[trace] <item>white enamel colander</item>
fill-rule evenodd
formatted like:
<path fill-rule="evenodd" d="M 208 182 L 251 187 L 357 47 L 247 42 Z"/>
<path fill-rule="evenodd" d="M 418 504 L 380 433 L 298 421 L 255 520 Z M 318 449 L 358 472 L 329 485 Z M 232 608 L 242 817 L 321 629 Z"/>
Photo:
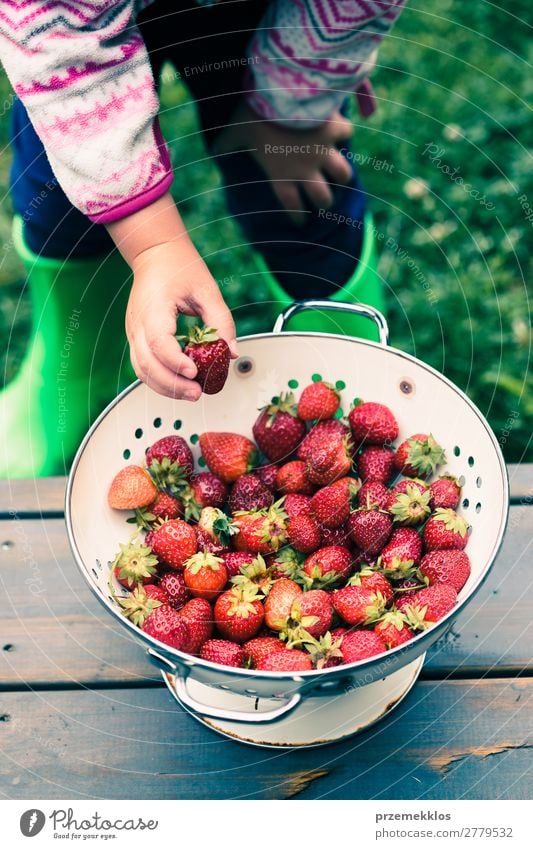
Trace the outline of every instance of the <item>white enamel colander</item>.
<path fill-rule="evenodd" d="M 225 390 L 214 396 L 203 395 L 197 404 L 161 397 L 139 381 L 127 388 L 107 407 L 84 438 L 73 464 L 66 491 L 66 520 L 70 543 L 78 566 L 101 603 L 147 647 L 151 660 L 161 668 L 176 700 L 196 715 L 241 723 L 272 723 L 286 715 L 306 698 L 337 691 L 346 693 L 386 678 L 408 665 L 419 667 L 427 648 L 442 636 L 484 580 L 499 550 L 507 521 L 509 496 L 507 474 L 500 448 L 485 418 L 463 392 L 441 374 L 417 359 L 387 345 L 388 331 L 384 317 L 371 307 L 321 301 L 306 301 L 291 305 L 278 319 L 272 332 L 239 339 L 240 358 L 232 363 Z M 416 636 L 412 641 L 376 658 L 323 670 L 286 674 L 227 668 L 179 652 L 146 635 L 123 616 L 108 590 L 109 565 L 121 543 L 132 535 L 125 514 L 108 508 L 105 494 L 113 477 L 127 462 L 143 464 L 146 447 L 165 434 L 177 432 L 191 442 L 199 469 L 203 463 L 196 444 L 199 434 L 206 430 L 233 431 L 252 437 L 251 429 L 258 409 L 283 390 L 303 388 L 317 375 L 341 388 L 342 406 L 346 413 L 355 397 L 390 405 L 400 425 L 399 441 L 417 432 L 431 432 L 445 448 L 448 460 L 446 470 L 463 482 L 461 512 L 472 528 L 467 550 L 472 564 L 470 579 L 460 593 L 457 607 L 434 627 Z M 310 309 L 349 310 L 373 320 L 378 326 L 380 343 L 338 335 L 283 331 L 292 314 Z M 220 690 L 239 696 L 239 710 L 227 708 L 227 699 L 220 699 Z M 199 683 L 203 700 L 197 698 Z M 265 702 L 267 710 L 256 709 Z"/>

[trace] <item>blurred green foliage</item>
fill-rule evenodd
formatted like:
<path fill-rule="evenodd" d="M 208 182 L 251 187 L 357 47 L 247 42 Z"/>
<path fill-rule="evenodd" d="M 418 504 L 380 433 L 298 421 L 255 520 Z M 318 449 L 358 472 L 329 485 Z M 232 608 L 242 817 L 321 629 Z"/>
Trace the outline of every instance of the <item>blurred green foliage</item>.
<path fill-rule="evenodd" d="M 532 45 L 526 24 L 530 0 L 515 0 L 511 13 L 494 4 L 437 0 L 427 10 L 408 6 L 380 52 L 373 81 L 380 109 L 366 122 L 354 112 L 353 150 L 370 197 L 377 227 L 384 233 L 381 269 L 386 282 L 392 345 L 414 354 L 446 374 L 472 398 L 489 420 L 509 461 L 532 460 L 533 390 L 530 307 L 533 222 L 527 220 L 523 197 L 533 208 L 532 125 L 530 108 L 533 85 L 531 71 Z M 267 311 L 261 309 L 255 267 L 239 230 L 226 212 L 216 169 L 206 156 L 189 93 L 167 68 L 161 90 L 162 127 L 171 148 L 176 177 L 173 189 L 190 231 L 236 315 L 240 334 L 269 329 Z M 29 329 L 29 305 L 22 294 L 21 268 L 8 251 L 0 263 L 0 281 L 14 283 L 0 288 L 0 331 L 4 337 L 13 331 L 9 362 L 1 362 L 9 378 L 22 358 Z M 0 186 L 4 197 L 8 170 L 7 121 L 1 120 Z M 0 218 L 0 238 L 9 241 L 9 201 L 3 200 Z M 5 77 L 0 78 L 0 105 L 9 101 L 10 89 Z"/>

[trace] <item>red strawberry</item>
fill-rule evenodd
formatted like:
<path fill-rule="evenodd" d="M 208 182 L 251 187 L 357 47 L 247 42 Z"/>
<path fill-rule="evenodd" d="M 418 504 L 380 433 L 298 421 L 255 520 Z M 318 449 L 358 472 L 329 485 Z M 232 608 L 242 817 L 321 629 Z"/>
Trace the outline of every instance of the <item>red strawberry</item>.
<path fill-rule="evenodd" d="M 332 385 L 323 381 L 317 381 L 304 388 L 298 403 L 298 414 L 299 418 L 305 421 L 320 420 L 331 419 L 338 410 L 340 402 L 340 394 Z"/>
<path fill-rule="evenodd" d="M 278 462 L 292 454 L 296 449 L 305 435 L 306 431 L 305 424 L 296 416 L 296 408 L 292 392 L 272 399 L 272 403 L 266 406 L 262 411 L 253 426 L 253 434 L 257 444 L 265 456 L 272 462 Z"/>
<path fill-rule="evenodd" d="M 395 522 L 405 525 L 414 525 L 422 523 L 430 513 L 429 501 L 431 492 L 427 489 L 421 492 L 418 485 L 413 484 L 412 486 L 407 485 L 404 492 L 396 491 L 390 501 L 388 509 L 393 517 Z"/>
<path fill-rule="evenodd" d="M 182 573 L 173 571 L 175 572 L 169 572 L 163 575 L 160 581 L 160 588 L 168 594 L 168 603 L 178 611 L 190 600 L 191 595 L 187 587 Z"/>
<path fill-rule="evenodd" d="M 152 552 L 151 548 L 141 542 L 137 542 L 137 534 L 126 544 L 120 544 L 120 549 L 111 565 L 117 581 L 126 588 L 131 589 L 138 584 L 149 584 L 153 582 L 153 578 L 157 571 L 158 559 Z"/>
<path fill-rule="evenodd" d="M 146 584 L 141 587 L 137 588 L 143 590 L 148 598 L 157 601 L 159 601 L 163 604 L 169 603 L 169 596 L 163 586 L 154 584 Z"/>
<path fill-rule="evenodd" d="M 343 658 L 343 662 L 347 664 L 357 662 L 382 653 L 387 651 L 387 646 L 383 639 L 378 634 L 371 630 L 360 629 L 356 629 L 343 636 L 340 648 Z"/>
<path fill-rule="evenodd" d="M 201 472 L 192 476 L 189 483 L 189 488 L 184 491 L 183 496 L 185 507 L 185 518 L 198 520 L 201 510 L 205 507 L 213 507 L 222 508 L 226 500 L 228 493 L 228 488 L 226 483 L 220 478 L 211 472 Z"/>
<path fill-rule="evenodd" d="M 379 591 L 376 592 L 362 585 L 358 586 L 349 585 L 333 592 L 331 598 L 334 609 L 344 622 L 350 625 L 361 625 L 370 623 L 377 620 L 384 613 L 386 601 Z"/>
<path fill-rule="evenodd" d="M 370 445 L 364 449 L 357 459 L 357 464 L 359 475 L 362 481 L 378 481 L 384 484 L 388 483 L 394 471 L 394 453 L 391 449 L 381 446 Z"/>
<path fill-rule="evenodd" d="M 461 495 L 461 487 L 458 481 L 454 476 L 444 475 L 431 483 L 430 488 L 431 498 L 429 503 L 432 510 L 440 508 L 447 508 L 456 509 L 459 504 Z"/>
<path fill-rule="evenodd" d="M 468 539 L 468 523 L 452 509 L 448 509 L 438 508 L 429 518 L 424 527 L 423 538 L 426 551 L 430 551 L 438 549 L 462 549 L 466 546 Z"/>
<path fill-rule="evenodd" d="M 147 511 L 157 519 L 172 519 L 179 518 L 183 513 L 183 504 L 181 500 L 163 491 L 160 491 L 155 501 L 148 505 Z"/>
<path fill-rule="evenodd" d="M 161 562 L 170 568 L 182 570 L 186 560 L 196 553 L 197 547 L 196 535 L 193 528 L 181 519 L 173 519 L 165 522 L 159 527 L 154 530 L 152 540 L 152 548 L 153 552 Z"/>
<path fill-rule="evenodd" d="M 354 574 L 348 581 L 348 585 L 353 586 L 363 586 L 375 593 L 379 592 L 385 600 L 386 604 L 390 604 L 394 596 L 394 592 L 390 583 L 384 575 L 365 566 L 361 571 Z"/>
<path fill-rule="evenodd" d="M 286 521 L 287 516 L 280 506 L 280 502 L 277 502 L 267 510 L 238 513 L 234 517 L 238 532 L 234 538 L 235 549 L 242 551 L 249 551 L 262 554 L 267 554 L 277 551 L 287 540 Z"/>
<path fill-rule="evenodd" d="M 405 477 L 424 478 L 432 476 L 438 466 L 446 462 L 445 452 L 431 434 L 417 433 L 402 442 L 396 451 L 395 458 L 395 466 Z"/>
<path fill-rule="evenodd" d="M 236 643 L 231 641 L 218 639 L 210 639 L 203 644 L 200 651 L 200 657 L 204 660 L 230 667 L 242 668 L 244 665 L 245 655 L 242 647 Z"/>
<path fill-rule="evenodd" d="M 356 510 L 349 515 L 348 524 L 350 537 L 355 544 L 366 556 L 371 557 L 379 554 L 386 544 L 391 536 L 393 524 L 390 516 L 387 512 L 372 508 L 368 509 L 363 507 Z"/>
<path fill-rule="evenodd" d="M 268 465 L 259 466 L 253 469 L 253 473 L 273 492 L 275 491 L 275 483 L 278 467 L 276 464 L 266 464 Z"/>
<path fill-rule="evenodd" d="M 322 526 L 320 527 L 321 535 L 321 547 L 334 546 L 340 546 L 349 547 L 350 543 L 349 536 L 349 531 L 346 523 L 336 528 L 329 528 Z"/>
<path fill-rule="evenodd" d="M 368 481 L 362 485 L 358 493 L 358 506 L 368 508 L 373 506 L 383 510 L 388 509 L 390 496 L 390 492 L 384 484 L 378 481 Z"/>
<path fill-rule="evenodd" d="M 225 565 L 222 559 L 204 551 L 196 553 L 186 561 L 183 576 L 187 587 L 193 596 L 205 599 L 210 602 L 215 600 L 227 583 L 228 575 Z"/>
<path fill-rule="evenodd" d="M 394 503 L 395 497 L 399 494 L 406 494 L 414 488 L 418 493 L 423 494 L 428 491 L 428 484 L 423 480 L 416 478 L 404 478 L 396 483 L 390 492 L 391 500 L 391 504 Z"/>
<path fill-rule="evenodd" d="M 158 608 L 167 601 L 165 592 L 155 585 L 148 584 L 146 587 L 139 585 L 126 597 L 114 596 L 121 608 L 121 613 L 138 627 L 142 627 L 147 618 Z"/>
<path fill-rule="evenodd" d="M 319 526 L 311 516 L 304 514 L 300 514 L 289 521 L 287 528 L 288 540 L 296 551 L 308 554 L 319 548 L 321 543 L 321 532 Z"/>
<path fill-rule="evenodd" d="M 260 661 L 256 668 L 263 671 L 282 672 L 293 672 L 304 671 L 312 669 L 312 665 L 310 657 L 308 653 L 295 649 L 284 649 L 272 653 Z"/>
<path fill-rule="evenodd" d="M 399 431 L 398 423 L 390 409 L 382 404 L 374 402 L 362 402 L 355 405 L 349 414 L 348 419 L 356 448 L 361 444 L 372 445 L 383 445 L 387 443 L 391 443 L 398 437 Z"/>
<path fill-rule="evenodd" d="M 156 440 L 146 453 L 146 463 L 152 474 L 156 476 L 164 472 L 175 476 L 181 480 L 188 480 L 193 472 L 194 462 L 191 450 L 184 438 L 174 434 Z"/>
<path fill-rule="evenodd" d="M 348 475 L 352 469 L 352 445 L 349 437 L 328 439 L 326 443 L 315 448 L 306 462 L 306 473 L 310 482 L 320 486 L 331 484 Z"/>
<path fill-rule="evenodd" d="M 187 645 L 184 651 L 194 655 L 198 654 L 202 646 L 207 640 L 211 638 L 213 631 L 213 613 L 210 605 L 205 599 L 193 598 L 182 607 L 178 614 L 181 619 L 186 623 L 188 630 L 188 636 Z"/>
<path fill-rule="evenodd" d="M 284 509 L 289 519 L 293 518 L 296 516 L 310 512 L 310 504 L 311 500 L 310 496 L 299 494 L 291 494 L 286 495 L 284 502 Z"/>
<path fill-rule="evenodd" d="M 283 547 L 280 551 L 267 557 L 268 564 L 272 571 L 272 579 L 285 578 L 289 578 L 296 581 L 300 581 L 302 576 L 302 566 L 304 559 L 302 554 L 289 545 Z"/>
<path fill-rule="evenodd" d="M 211 471 L 227 483 L 231 483 L 252 468 L 256 454 L 256 446 L 247 438 L 239 434 L 224 432 L 205 432 L 199 436 L 199 443 L 203 458 Z"/>
<path fill-rule="evenodd" d="M 327 450 L 328 446 L 331 442 L 339 443 L 350 435 L 350 429 L 338 419 L 331 419 L 321 422 L 319 422 L 311 428 L 302 441 L 297 450 L 297 459 L 305 461 L 312 461 L 313 456 L 319 456 Z"/>
<path fill-rule="evenodd" d="M 301 627 L 312 637 L 316 638 L 325 634 L 330 628 L 333 616 L 333 608 L 330 595 L 322 590 L 313 590 L 296 595 L 291 608 L 288 622 L 289 646 L 296 644 L 291 638 L 291 633 L 298 632 Z"/>
<path fill-rule="evenodd" d="M 263 623 L 265 612 L 255 587 L 242 585 L 226 591 L 218 598 L 214 609 L 216 625 L 219 633 L 225 638 L 238 643 L 244 643 L 256 635 Z"/>
<path fill-rule="evenodd" d="M 310 580 L 309 582 L 311 586 L 329 586 L 347 579 L 349 577 L 352 567 L 352 556 L 349 550 L 343 546 L 327 546 L 319 549 L 310 555 L 306 560 L 304 564 L 304 572 Z"/>
<path fill-rule="evenodd" d="M 359 484 L 355 478 L 344 477 L 339 480 L 317 491 L 311 498 L 311 514 L 319 525 L 330 528 L 341 527 L 349 518 L 351 504 L 357 492 Z"/>
<path fill-rule="evenodd" d="M 208 327 L 202 328 L 197 324 L 189 330 L 188 342 L 184 348 L 184 353 L 193 360 L 198 370 L 195 379 L 200 385 L 206 394 L 215 394 L 221 391 L 227 379 L 231 357 L 229 348 L 225 340 L 218 337 L 216 329 Z M 187 337 L 177 337 L 182 339 Z"/>
<path fill-rule="evenodd" d="M 231 512 L 258 510 L 268 507 L 272 504 L 274 497 L 272 493 L 266 485 L 253 473 L 248 473 L 237 479 L 233 485 L 229 498 L 228 505 Z"/>
<path fill-rule="evenodd" d="M 466 552 L 459 550 L 435 550 L 426 554 L 421 561 L 419 571 L 424 577 L 428 579 L 430 585 L 438 583 L 449 583 L 459 592 L 465 584 L 469 577 L 471 570 L 470 561 Z"/>
<path fill-rule="evenodd" d="M 226 552 L 221 555 L 227 570 L 229 579 L 241 573 L 242 567 L 252 564 L 256 560 L 256 555 L 250 552 L 231 552 Z"/>
<path fill-rule="evenodd" d="M 109 489 L 107 498 L 109 506 L 114 509 L 127 510 L 145 507 L 153 502 L 157 495 L 157 489 L 152 479 L 146 470 L 136 465 L 129 465 L 120 470 L 113 479 Z"/>
<path fill-rule="evenodd" d="M 407 623 L 405 616 L 398 610 L 386 612 L 383 617 L 374 627 L 374 631 L 385 643 L 388 649 L 394 648 L 412 639 L 415 635 Z"/>
<path fill-rule="evenodd" d="M 186 651 L 189 643 L 189 633 L 187 625 L 173 607 L 169 605 L 162 605 L 154 610 L 146 619 L 141 627 L 144 632 L 156 639 L 172 647 L 182 651 Z"/>
<path fill-rule="evenodd" d="M 287 618 L 288 618 L 295 597 L 302 594 L 302 588 L 293 580 L 286 578 L 279 578 L 274 584 L 265 602 L 265 623 L 270 630 L 281 631 Z"/>
<path fill-rule="evenodd" d="M 266 636 L 262 637 L 256 637 L 244 643 L 243 647 L 246 665 L 252 668 L 257 668 L 260 663 L 269 655 L 275 652 L 279 652 L 285 650 L 284 644 L 277 637 Z"/>
<path fill-rule="evenodd" d="M 314 487 L 309 480 L 306 473 L 306 465 L 304 461 L 297 460 L 291 461 L 285 464 L 278 469 L 275 483 L 276 489 L 285 494 L 293 493 L 310 494 L 314 493 Z"/>
<path fill-rule="evenodd" d="M 396 605 L 406 617 L 410 627 L 416 630 L 424 630 L 445 616 L 455 606 L 457 599 L 457 592 L 451 584 L 437 583 L 416 592 L 408 598 L 399 598 Z"/>
<path fill-rule="evenodd" d="M 416 530 L 412 528 L 407 527 L 395 529 L 388 543 L 381 552 L 380 559 L 380 565 L 386 576 L 395 579 L 399 579 L 411 576 L 419 562 L 422 550 L 422 541 Z"/>

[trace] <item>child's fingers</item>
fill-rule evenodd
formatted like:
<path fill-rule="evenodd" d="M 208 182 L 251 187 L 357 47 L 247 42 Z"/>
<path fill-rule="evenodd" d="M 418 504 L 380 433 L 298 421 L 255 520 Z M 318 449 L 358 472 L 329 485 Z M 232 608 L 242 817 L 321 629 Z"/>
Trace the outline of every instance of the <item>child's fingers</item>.
<path fill-rule="evenodd" d="M 352 176 L 352 169 L 350 165 L 343 155 L 335 149 L 331 154 L 324 158 L 321 164 L 323 170 L 334 182 L 344 184 L 348 183 Z"/>
<path fill-rule="evenodd" d="M 216 329 L 219 336 L 226 341 L 229 347 L 233 358 L 238 356 L 236 340 L 236 330 L 233 318 L 231 312 L 228 308 L 217 286 L 209 287 L 209 294 L 197 301 L 196 308 L 205 325 Z"/>
<path fill-rule="evenodd" d="M 304 208 L 298 187 L 295 182 L 282 180 L 271 180 L 271 186 L 273 191 L 281 205 L 285 208 L 293 222 L 299 225 L 303 225 L 305 218 Z"/>
<path fill-rule="evenodd" d="M 173 398 L 180 398 L 192 401 L 197 401 L 201 394 L 201 388 L 199 384 L 176 374 L 161 363 L 151 351 L 143 336 L 130 346 L 130 356 L 135 372 L 140 379 L 158 393 Z"/>
<path fill-rule="evenodd" d="M 348 140 L 353 134 L 353 126 L 350 120 L 337 111 L 330 119 L 328 123 L 328 128 L 334 140 L 337 141 Z"/>
<path fill-rule="evenodd" d="M 312 174 L 310 178 L 303 185 L 304 190 L 313 204 L 318 208 L 329 208 L 333 202 L 333 196 L 329 185 L 321 173 L 317 171 Z"/>
<path fill-rule="evenodd" d="M 180 375 L 188 379 L 195 379 L 197 372 L 197 368 L 193 360 L 184 354 L 181 347 L 174 334 L 150 329 L 149 327 L 145 327 L 144 332 L 147 345 L 154 357 L 174 374 Z"/>

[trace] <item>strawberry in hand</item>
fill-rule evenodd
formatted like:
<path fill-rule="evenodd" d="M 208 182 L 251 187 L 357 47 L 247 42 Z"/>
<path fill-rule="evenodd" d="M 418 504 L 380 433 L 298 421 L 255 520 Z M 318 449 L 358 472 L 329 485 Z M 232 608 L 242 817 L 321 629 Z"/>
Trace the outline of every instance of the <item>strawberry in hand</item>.
<path fill-rule="evenodd" d="M 227 342 L 218 336 L 216 329 L 209 327 L 202 328 L 197 324 L 190 329 L 188 337 L 179 336 L 178 340 L 189 339 L 184 349 L 184 353 L 193 360 L 197 368 L 196 380 L 200 385 L 205 394 L 216 394 L 221 391 L 227 379 L 231 355 Z"/>

